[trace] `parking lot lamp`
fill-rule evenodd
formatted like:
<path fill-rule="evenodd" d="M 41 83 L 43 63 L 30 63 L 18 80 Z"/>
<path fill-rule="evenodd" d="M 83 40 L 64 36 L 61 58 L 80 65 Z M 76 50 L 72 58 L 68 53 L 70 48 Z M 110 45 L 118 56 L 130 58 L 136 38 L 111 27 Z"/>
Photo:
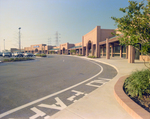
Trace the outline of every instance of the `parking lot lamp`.
<path fill-rule="evenodd" d="M 4 40 L 4 53 L 5 51 L 5 38 Z"/>
<path fill-rule="evenodd" d="M 21 27 L 19 27 L 19 49 L 21 53 L 21 42 L 20 31 Z"/>

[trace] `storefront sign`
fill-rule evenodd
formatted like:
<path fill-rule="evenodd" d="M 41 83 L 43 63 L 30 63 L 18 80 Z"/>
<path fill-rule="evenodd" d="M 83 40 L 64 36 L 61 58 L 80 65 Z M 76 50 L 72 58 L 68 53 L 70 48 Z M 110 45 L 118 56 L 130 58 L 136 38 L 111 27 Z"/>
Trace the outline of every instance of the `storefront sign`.
<path fill-rule="evenodd" d="M 36 45 L 38 46 L 34 46 L 34 48 L 38 48 L 40 46 Z"/>

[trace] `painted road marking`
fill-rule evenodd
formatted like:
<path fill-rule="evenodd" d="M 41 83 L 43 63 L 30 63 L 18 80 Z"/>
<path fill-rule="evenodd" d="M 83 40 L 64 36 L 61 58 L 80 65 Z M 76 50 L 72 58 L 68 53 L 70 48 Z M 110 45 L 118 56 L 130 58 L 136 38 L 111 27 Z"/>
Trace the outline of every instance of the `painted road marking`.
<path fill-rule="evenodd" d="M 107 80 L 108 80 L 108 81 L 112 79 L 104 78 L 99 77 L 98 79 Z"/>
<path fill-rule="evenodd" d="M 35 119 L 39 117 L 44 117 L 44 119 L 50 119 L 50 116 L 49 115 L 46 116 L 46 113 L 43 112 L 35 107 L 31 108 L 32 111 L 34 111 L 36 114 L 30 117 L 29 117 L 29 119 Z M 45 117 L 44 117 L 45 116 Z"/>
<path fill-rule="evenodd" d="M 96 87 L 100 87 L 103 83 L 104 85 L 104 81 L 98 80 L 94 80 L 90 82 L 85 85 Z M 99 85 L 96 85 L 97 84 Z"/>
<path fill-rule="evenodd" d="M 99 75 L 103 72 L 103 67 L 99 64 L 95 62 L 91 61 L 88 60 L 88 61 L 93 63 L 97 65 L 101 68 L 100 72 L 99 72 L 95 75 L 91 77 L 86 80 L 83 81 L 79 83 L 74 85 L 62 90 L 57 92 L 44 97 L 31 102 L 18 107 L 8 111 L 1 114 L 0 113 L 0 118 L 1 118 L 15 112 L 27 107 L 42 101 L 47 99 L 51 97 L 59 94 L 71 89 L 80 85 L 88 81 L 89 81 Z"/>
<path fill-rule="evenodd" d="M 84 93 L 79 91 L 72 90 L 72 92 L 76 93 L 76 94 L 66 99 L 70 101 L 77 102 L 75 101 L 78 101 L 73 99 L 80 95 L 88 95 Z"/>
<path fill-rule="evenodd" d="M 47 114 L 43 112 L 35 107 L 34 107 L 30 109 L 36 113 L 36 114 L 28 118 L 31 119 L 36 119 L 38 117 L 42 117 L 46 115 Z"/>
<path fill-rule="evenodd" d="M 62 110 L 67 107 L 57 96 L 55 99 L 57 103 L 56 103 L 52 105 L 43 104 L 37 105 L 40 107 L 50 108 L 51 109 Z M 56 105 L 61 105 L 59 106 Z"/>

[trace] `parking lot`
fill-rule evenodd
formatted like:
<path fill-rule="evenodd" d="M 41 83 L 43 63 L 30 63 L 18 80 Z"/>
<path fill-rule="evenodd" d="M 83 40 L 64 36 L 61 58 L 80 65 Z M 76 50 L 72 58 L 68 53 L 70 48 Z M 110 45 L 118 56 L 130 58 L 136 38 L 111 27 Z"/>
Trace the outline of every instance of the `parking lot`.
<path fill-rule="evenodd" d="M 46 115 L 50 116 L 54 114 L 68 106 L 99 87 L 104 84 L 108 82 L 113 77 L 117 74 L 116 70 L 109 66 L 103 64 L 85 60 L 78 58 L 66 56 L 53 55 L 49 55 L 45 58 L 36 58 L 36 60 L 32 61 L 4 63 L 0 64 L 0 92 L 1 90 L 0 97 L 0 118 L 5 117 L 3 118 L 27 118 L 32 117 L 36 115 L 35 113 L 42 112 L 46 117 Z M 105 72 L 108 71 L 111 73 L 109 75 Z M 60 106 L 54 104 L 57 102 Z M 45 108 L 45 105 L 48 105 L 48 108 Z"/>

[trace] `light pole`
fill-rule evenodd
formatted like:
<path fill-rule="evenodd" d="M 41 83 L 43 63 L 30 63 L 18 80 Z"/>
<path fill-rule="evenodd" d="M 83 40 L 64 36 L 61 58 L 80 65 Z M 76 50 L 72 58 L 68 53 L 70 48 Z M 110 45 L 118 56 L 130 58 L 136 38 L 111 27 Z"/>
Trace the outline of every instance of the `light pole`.
<path fill-rule="evenodd" d="M 21 42 L 20 31 L 21 27 L 19 27 L 19 49 L 21 53 Z"/>
<path fill-rule="evenodd" d="M 4 53 L 5 51 L 5 38 L 4 40 Z"/>

